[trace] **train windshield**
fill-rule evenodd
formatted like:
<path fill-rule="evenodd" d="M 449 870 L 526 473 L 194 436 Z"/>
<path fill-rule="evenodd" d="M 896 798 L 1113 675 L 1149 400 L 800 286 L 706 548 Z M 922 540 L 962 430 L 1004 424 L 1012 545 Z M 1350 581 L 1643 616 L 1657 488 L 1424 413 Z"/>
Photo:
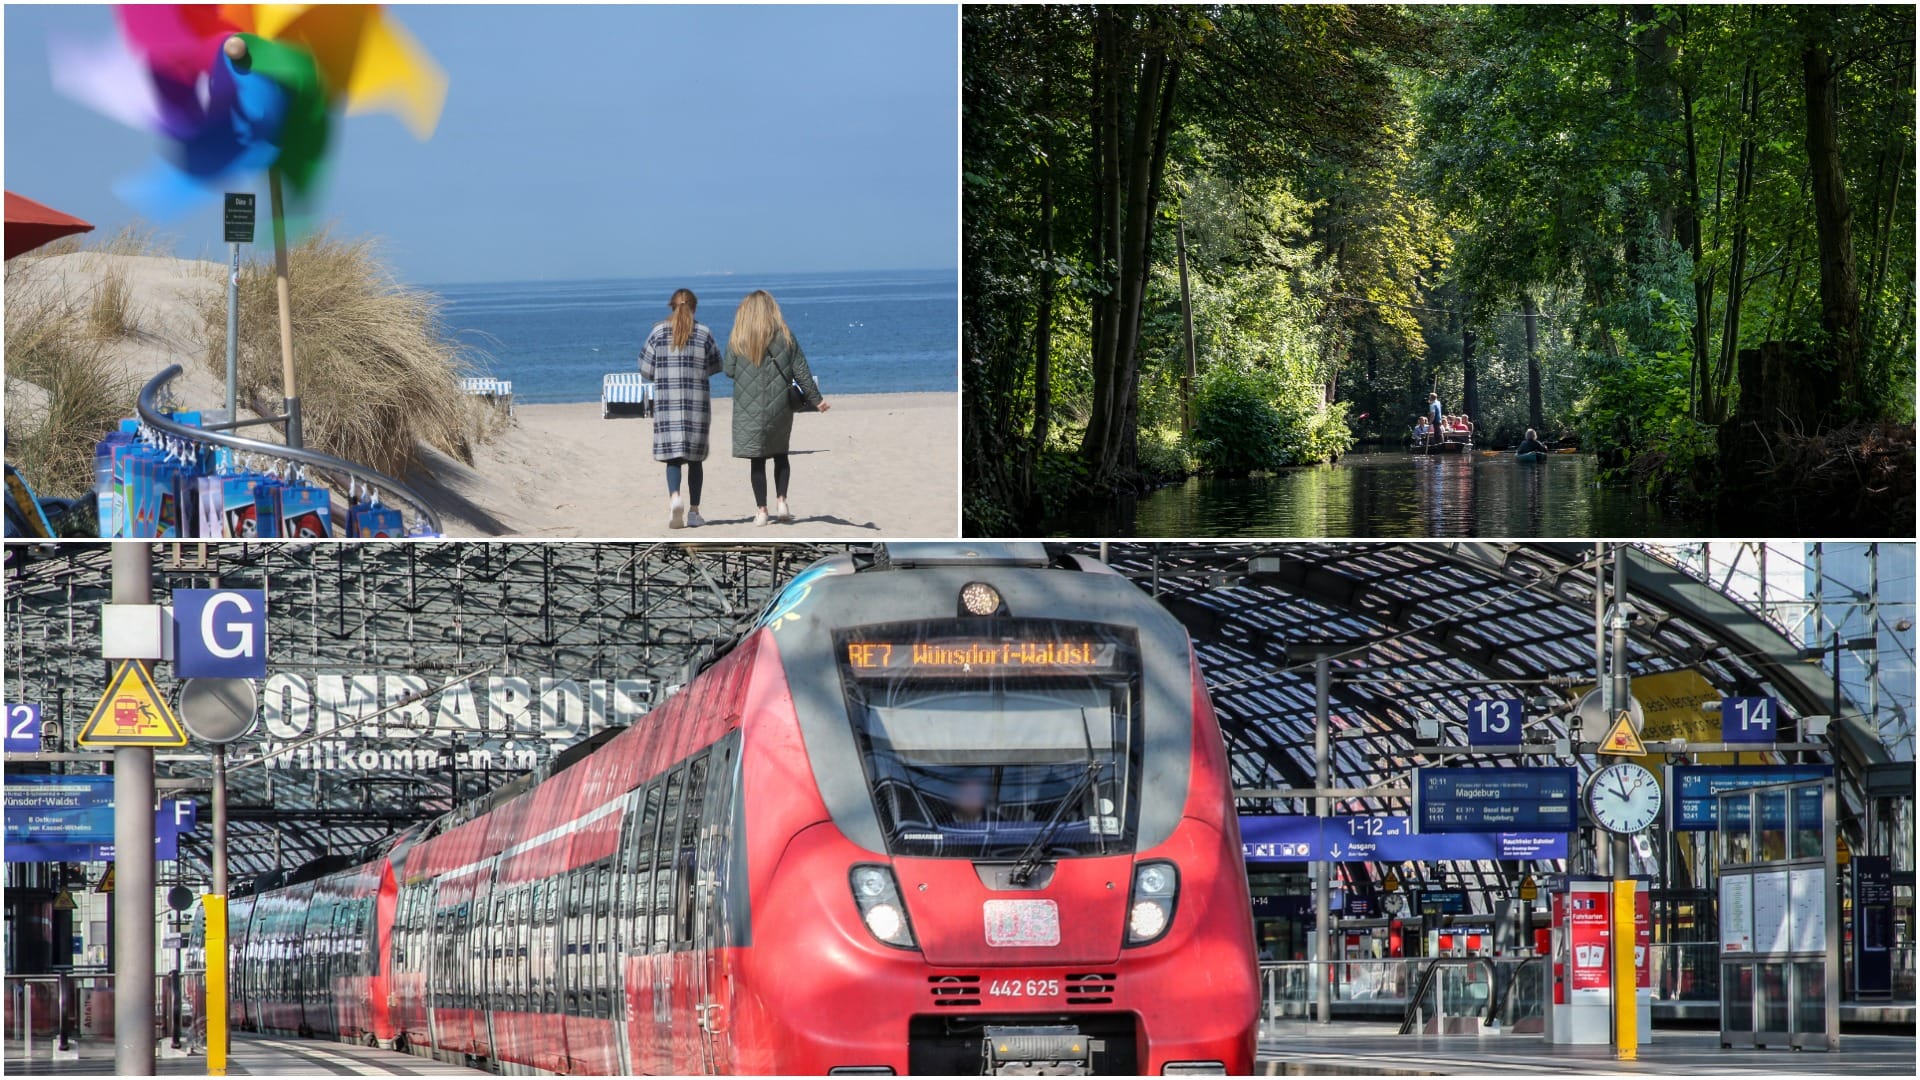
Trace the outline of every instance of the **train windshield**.
<path fill-rule="evenodd" d="M 915 856 L 1013 859 L 1031 853 L 1045 858 L 1130 852 L 1138 808 L 1139 732 L 1136 655 L 1131 636 L 1108 627 L 1025 622 L 982 633 L 978 622 L 936 626 L 876 627 L 841 635 L 840 652 L 856 739 L 890 854 Z"/>

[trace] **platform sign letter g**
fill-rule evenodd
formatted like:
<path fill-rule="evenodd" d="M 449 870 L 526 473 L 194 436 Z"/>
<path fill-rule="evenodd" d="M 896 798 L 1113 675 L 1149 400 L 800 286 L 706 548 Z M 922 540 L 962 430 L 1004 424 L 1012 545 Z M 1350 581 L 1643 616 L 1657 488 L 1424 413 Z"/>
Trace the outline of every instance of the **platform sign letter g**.
<path fill-rule="evenodd" d="M 202 610 L 200 632 L 210 654 L 223 659 L 235 659 L 252 654 L 254 646 L 254 625 L 247 621 L 230 622 L 223 627 L 215 626 L 220 608 L 228 606 L 237 606 L 241 615 L 252 615 L 252 605 L 244 595 L 231 592 L 220 592 L 211 598 Z M 231 632 L 235 644 L 223 645 L 220 631 Z"/>

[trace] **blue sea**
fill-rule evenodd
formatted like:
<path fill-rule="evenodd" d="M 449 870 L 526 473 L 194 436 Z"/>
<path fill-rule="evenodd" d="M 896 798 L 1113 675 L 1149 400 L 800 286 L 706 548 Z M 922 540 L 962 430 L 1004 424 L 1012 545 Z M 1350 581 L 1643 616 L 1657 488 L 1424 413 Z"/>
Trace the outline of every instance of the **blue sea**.
<path fill-rule="evenodd" d="M 649 330 L 666 316 L 668 298 L 677 287 L 691 288 L 699 299 L 697 317 L 724 345 L 738 302 L 753 289 L 765 289 L 774 295 L 827 395 L 913 391 L 957 391 L 957 273 L 951 270 L 706 276 L 676 279 L 616 279 L 440 285 L 428 287 L 447 301 L 443 315 L 461 343 L 469 347 L 477 372 L 512 381 L 515 400 L 526 404 L 598 401 L 605 373 L 637 371 L 637 356 Z M 714 395 L 731 395 L 731 380 L 720 374 L 711 381 Z"/>

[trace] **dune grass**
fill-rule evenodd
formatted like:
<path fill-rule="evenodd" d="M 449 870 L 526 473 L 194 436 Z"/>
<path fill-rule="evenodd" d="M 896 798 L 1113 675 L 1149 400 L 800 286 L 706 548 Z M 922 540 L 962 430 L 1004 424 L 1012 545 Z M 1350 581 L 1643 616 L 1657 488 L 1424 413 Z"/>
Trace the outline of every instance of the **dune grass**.
<path fill-rule="evenodd" d="M 399 284 L 381 262 L 371 240 L 337 240 L 322 232 L 300 243 L 290 252 L 291 322 L 306 445 L 403 479 L 420 464 L 420 448 L 424 444 L 471 464 L 473 443 L 486 437 L 494 420 L 484 406 L 459 392 L 457 380 L 468 371 L 461 348 L 444 325 L 437 296 Z M 250 408 L 263 415 L 280 411 L 283 391 L 278 312 L 272 261 L 267 259 L 243 265 L 240 274 L 239 362 L 240 391 Z M 225 289 L 204 307 L 210 366 L 225 371 Z"/>
<path fill-rule="evenodd" d="M 85 319 L 88 332 L 97 339 L 104 342 L 139 333 L 140 318 L 133 296 L 133 290 L 124 272 L 117 267 L 108 267 L 97 279 L 89 295 Z"/>
<path fill-rule="evenodd" d="M 5 305 L 6 429 L 6 460 L 19 468 L 42 497 L 75 497 L 93 487 L 93 447 L 129 412 L 137 388 L 105 355 L 109 342 L 93 329 L 95 299 L 85 308 L 9 266 Z"/>

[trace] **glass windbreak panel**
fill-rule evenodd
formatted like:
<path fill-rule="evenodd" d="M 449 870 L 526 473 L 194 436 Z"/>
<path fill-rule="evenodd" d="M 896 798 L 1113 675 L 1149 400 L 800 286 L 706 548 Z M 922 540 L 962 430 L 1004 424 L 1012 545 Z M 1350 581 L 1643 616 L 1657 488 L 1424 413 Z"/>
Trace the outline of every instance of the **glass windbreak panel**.
<path fill-rule="evenodd" d="M 1790 989 L 1788 982 L 1788 964 L 1779 962 L 1764 962 L 1757 965 L 1757 977 L 1759 993 L 1757 1032 L 1785 1033 L 1789 1031 Z"/>
<path fill-rule="evenodd" d="M 996 619 L 861 628 L 841 635 L 838 644 L 856 742 L 890 854 L 929 857 L 1004 858 L 1098 855 L 1131 851 L 1136 828 L 1140 747 L 1137 650 L 1131 633 L 1105 626 Z"/>
<path fill-rule="evenodd" d="M 1722 1005 L 1723 1029 L 1736 1032 L 1750 1032 L 1754 1030 L 1753 999 L 1753 975 L 1754 965 L 1750 963 L 1723 964 Z"/>
<path fill-rule="evenodd" d="M 1787 814 L 1788 792 L 1784 789 L 1773 789 L 1759 792 L 1757 797 L 1759 818 L 1758 835 L 1758 861 L 1769 862 L 1787 858 Z"/>
<path fill-rule="evenodd" d="M 1797 983 L 1796 1004 L 1793 1030 L 1797 1033 L 1826 1033 L 1826 993 L 1825 964 L 1820 962 L 1800 962 L 1793 965 L 1794 977 Z"/>
<path fill-rule="evenodd" d="M 1819 858 L 1823 853 L 1823 790 L 1819 785 L 1793 788 L 1793 805 L 1792 858 Z"/>

